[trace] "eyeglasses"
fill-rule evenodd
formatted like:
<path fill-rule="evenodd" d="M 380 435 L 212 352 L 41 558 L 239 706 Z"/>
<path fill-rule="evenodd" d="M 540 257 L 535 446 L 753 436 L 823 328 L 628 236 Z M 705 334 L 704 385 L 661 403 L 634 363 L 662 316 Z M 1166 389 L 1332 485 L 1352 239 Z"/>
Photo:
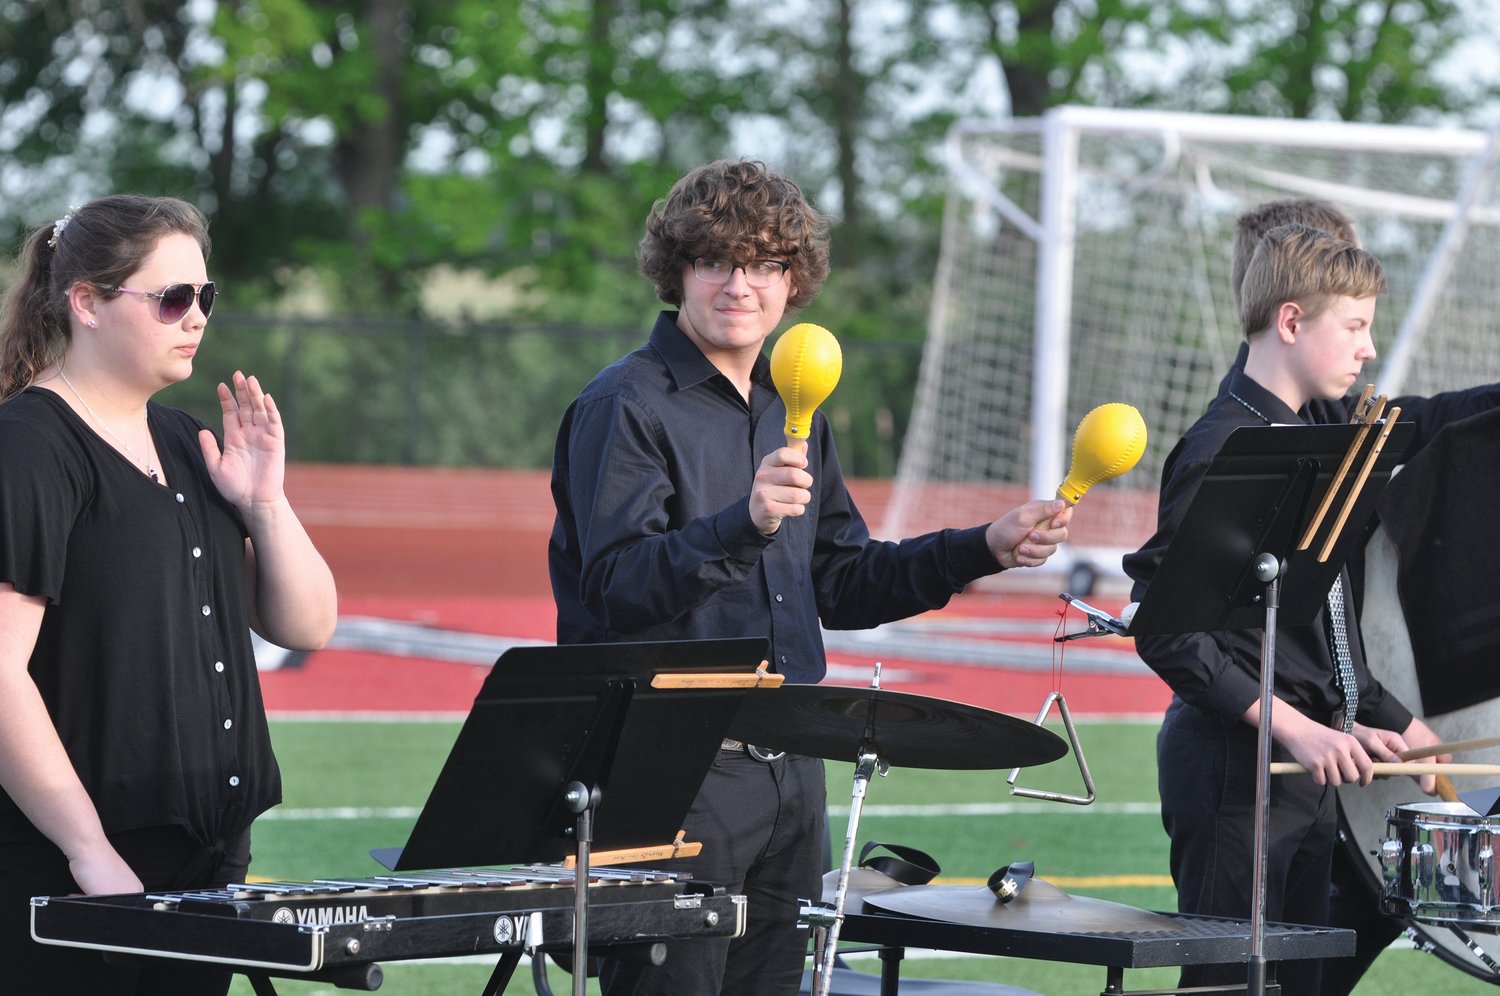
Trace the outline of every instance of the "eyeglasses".
<path fill-rule="evenodd" d="M 735 269 L 743 270 L 747 285 L 756 289 L 764 289 L 777 283 L 789 269 L 791 264 L 781 260 L 760 259 L 741 264 L 732 260 L 699 257 L 693 261 L 693 271 L 696 278 L 711 285 L 724 285 L 730 280 Z"/>
<path fill-rule="evenodd" d="M 216 299 L 216 286 L 212 280 L 201 284 L 177 283 L 169 285 L 160 292 L 154 292 L 131 289 L 120 286 L 111 287 L 101 285 L 101 289 L 130 294 L 136 294 L 158 301 L 158 320 L 165 324 L 176 324 L 187 314 L 196 298 L 205 320 L 210 316 Z"/>

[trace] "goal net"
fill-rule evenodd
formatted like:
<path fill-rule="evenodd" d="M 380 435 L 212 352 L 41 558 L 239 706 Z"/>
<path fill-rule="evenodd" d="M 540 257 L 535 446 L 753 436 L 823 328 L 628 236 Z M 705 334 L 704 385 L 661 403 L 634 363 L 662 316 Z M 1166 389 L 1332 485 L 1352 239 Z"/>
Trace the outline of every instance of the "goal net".
<path fill-rule="evenodd" d="M 1473 131 L 1065 107 L 1038 119 L 955 126 L 948 139 L 948 184 L 941 251 L 917 395 L 883 532 L 890 537 L 984 520 L 1028 496 L 1051 496 L 1068 467 L 1073 429 L 1090 409 L 1105 402 L 1126 402 L 1139 408 L 1149 428 L 1149 448 L 1135 471 L 1089 490 L 1071 529 L 1073 540 L 1058 566 L 1120 578 L 1119 554 L 1137 548 L 1154 531 L 1156 490 L 1165 456 L 1213 396 L 1242 342 L 1228 275 L 1235 220 L 1249 206 L 1290 197 L 1319 197 L 1348 212 L 1366 246 L 1384 263 L 1391 287 L 1376 312 L 1377 362 L 1366 366 L 1364 379 L 1387 393 L 1426 393 L 1500 379 L 1500 213 L 1491 136 Z"/>

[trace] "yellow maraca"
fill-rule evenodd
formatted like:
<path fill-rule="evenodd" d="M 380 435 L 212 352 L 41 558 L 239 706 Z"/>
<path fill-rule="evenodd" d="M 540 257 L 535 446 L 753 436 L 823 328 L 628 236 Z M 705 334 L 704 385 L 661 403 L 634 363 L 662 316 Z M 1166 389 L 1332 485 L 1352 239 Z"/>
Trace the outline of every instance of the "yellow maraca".
<path fill-rule="evenodd" d="M 825 401 L 837 385 L 842 369 L 842 352 L 836 339 L 826 328 L 808 323 L 793 325 L 781 335 L 773 348 L 770 362 L 772 378 L 787 411 L 784 429 L 789 446 L 801 442 L 804 449 L 811 432 L 812 419 L 817 407 Z"/>
<path fill-rule="evenodd" d="M 1056 494 L 1071 505 L 1077 505 L 1086 491 L 1095 484 L 1121 475 L 1134 467 L 1144 453 L 1147 441 L 1147 428 L 1141 415 L 1135 407 L 1122 403 L 1108 403 L 1094 408 L 1080 422 L 1074 436 L 1071 465 Z"/>

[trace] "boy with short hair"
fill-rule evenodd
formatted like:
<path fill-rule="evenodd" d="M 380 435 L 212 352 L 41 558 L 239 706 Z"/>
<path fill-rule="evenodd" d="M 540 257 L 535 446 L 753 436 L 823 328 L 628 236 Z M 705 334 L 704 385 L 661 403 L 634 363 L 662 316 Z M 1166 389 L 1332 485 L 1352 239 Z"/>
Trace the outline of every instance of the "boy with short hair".
<path fill-rule="evenodd" d="M 1251 259 L 1263 236 L 1269 231 L 1282 225 L 1299 224 L 1323 231 L 1356 246 L 1362 246 L 1352 219 L 1338 207 L 1330 202 L 1316 198 L 1288 198 L 1261 203 L 1242 212 L 1237 218 L 1232 242 L 1230 279 L 1237 319 L 1241 301 L 1241 287 Z M 1219 386 L 1217 394 L 1222 398 L 1233 372 L 1243 370 L 1248 356 L 1248 341 L 1242 340 L 1235 359 Z M 1311 421 L 1332 421 L 1337 417 L 1333 410 L 1325 410 L 1322 414 L 1327 418 L 1316 418 Z M 1342 404 L 1341 400 L 1336 402 L 1312 401 L 1313 408 Z"/>
<path fill-rule="evenodd" d="M 1163 469 L 1157 534 L 1123 563 L 1141 599 L 1212 460 L 1233 429 L 1248 425 L 1346 421 L 1354 401 L 1346 395 L 1376 352 L 1371 335 L 1377 297 L 1387 286 L 1376 258 L 1350 242 L 1306 225 L 1284 225 L 1265 233 L 1251 257 L 1241 287 L 1240 314 L 1248 349 L 1244 370 L 1231 370 L 1222 391 L 1169 455 Z M 1255 630 L 1137 637 L 1137 652 L 1174 690 L 1158 740 L 1158 775 L 1164 826 L 1171 838 L 1170 862 L 1182 913 L 1249 918 L 1257 884 L 1252 881 L 1261 633 Z M 1432 730 L 1369 676 L 1350 601 L 1344 629 L 1354 686 L 1346 691 L 1336 676 L 1331 609 L 1311 625 L 1279 627 L 1272 722 L 1273 755 L 1306 765 L 1311 777 L 1280 779 L 1272 796 L 1266 894 L 1267 919 L 1326 924 L 1336 827 L 1335 787 L 1348 781 L 1369 784 L 1373 760 L 1391 760 L 1399 750 L 1437 743 Z M 1446 423 L 1500 404 L 1500 388 L 1491 386 L 1426 398 L 1397 398 L 1404 420 L 1417 422 L 1416 449 Z M 1321 962 L 1293 960 L 1282 963 L 1278 975 L 1285 994 L 1320 992 Z M 1245 964 L 1185 967 L 1182 986 L 1245 982 Z M 1330 596 L 1348 588 L 1342 571 Z"/>
<path fill-rule="evenodd" d="M 1272 229 L 1289 224 L 1303 225 L 1325 232 L 1356 246 L 1362 246 L 1352 219 L 1336 205 L 1318 198 L 1290 198 L 1264 202 L 1244 211 L 1237 217 L 1231 257 L 1231 283 L 1237 310 L 1241 304 L 1241 287 L 1251 260 L 1263 236 Z"/>

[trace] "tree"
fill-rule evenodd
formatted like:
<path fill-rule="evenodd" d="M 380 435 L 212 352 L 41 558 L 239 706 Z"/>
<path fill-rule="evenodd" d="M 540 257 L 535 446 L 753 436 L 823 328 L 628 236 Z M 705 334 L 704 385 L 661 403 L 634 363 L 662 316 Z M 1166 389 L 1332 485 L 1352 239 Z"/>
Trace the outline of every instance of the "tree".
<path fill-rule="evenodd" d="M 184 3 L 146 0 L 120 5 L 29 0 L 0 1 L 0 154 L 4 155 L 5 228 L 15 235 L 22 223 L 36 225 L 61 215 L 69 202 L 100 191 L 120 178 L 150 172 L 162 190 L 189 189 L 197 161 L 179 145 L 183 118 L 175 114 L 176 94 L 150 95 L 152 82 L 171 80 L 195 30 L 185 19 Z M 134 98 L 126 109 L 127 95 L 136 87 L 149 95 Z M 128 117 L 134 127 L 114 127 Z"/>
<path fill-rule="evenodd" d="M 1472 28 L 1458 2 L 1443 0 L 1296 0 L 1239 17 L 1235 30 L 1255 39 L 1255 48 L 1226 74 L 1225 112 L 1303 118 L 1332 116 L 1344 120 L 1383 123 L 1429 120 L 1453 112 L 1473 111 L 1462 94 L 1450 92 L 1437 82 L 1435 70 Z"/>
<path fill-rule="evenodd" d="M 203 94 L 216 94 L 241 111 L 249 134 L 241 138 L 234 123 L 217 144 L 222 160 L 213 174 L 217 222 L 251 241 L 267 215 L 267 196 L 295 208 L 296 217 L 278 219 L 278 235 L 292 237 L 296 255 L 338 273 L 345 298 L 358 307 L 414 310 L 419 274 L 449 253 L 461 258 L 483 250 L 500 215 L 481 172 L 464 163 L 525 126 L 501 107 L 503 81 L 532 75 L 521 11 L 509 4 L 405 2 L 401 0 L 346 0 L 312 3 L 301 0 L 236 0 L 219 4 L 213 32 L 223 45 L 223 58 L 195 68 Z M 271 255 L 257 245 L 257 262 Z"/>

